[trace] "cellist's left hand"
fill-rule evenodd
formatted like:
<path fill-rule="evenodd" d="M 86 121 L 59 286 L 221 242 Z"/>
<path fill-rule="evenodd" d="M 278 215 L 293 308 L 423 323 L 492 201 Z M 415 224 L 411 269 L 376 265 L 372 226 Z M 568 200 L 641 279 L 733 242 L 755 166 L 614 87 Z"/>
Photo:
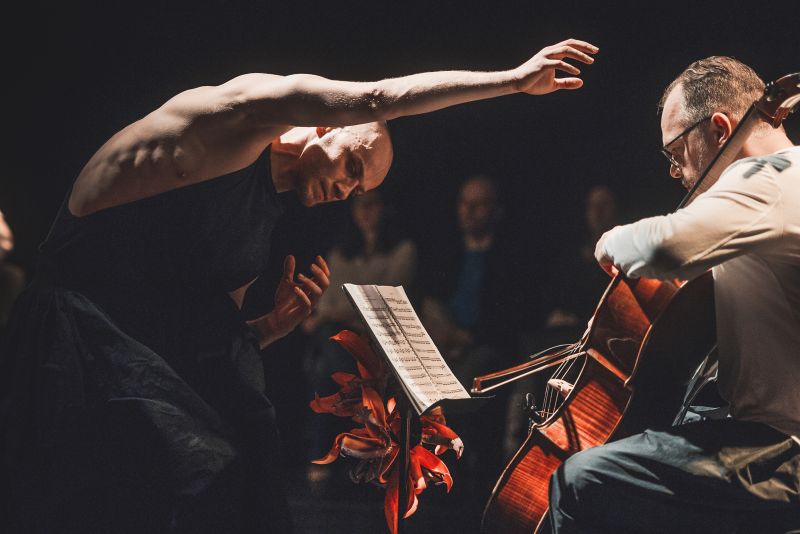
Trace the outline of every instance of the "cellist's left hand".
<path fill-rule="evenodd" d="M 618 274 L 619 270 L 614 264 L 612 259 L 605 253 L 604 242 L 609 232 L 607 232 L 601 236 L 596 245 L 594 253 L 595 258 L 602 269 L 612 277 L 614 277 Z"/>

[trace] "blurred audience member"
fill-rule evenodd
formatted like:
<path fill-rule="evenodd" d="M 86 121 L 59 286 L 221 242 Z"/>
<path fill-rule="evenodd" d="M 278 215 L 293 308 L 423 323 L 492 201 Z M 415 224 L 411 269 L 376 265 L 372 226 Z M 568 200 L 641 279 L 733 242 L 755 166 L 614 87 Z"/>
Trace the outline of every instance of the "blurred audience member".
<path fill-rule="evenodd" d="M 356 372 L 353 357 L 328 338 L 343 329 L 364 333 L 363 327 L 341 287 L 343 283 L 389 285 L 402 285 L 408 293 L 412 293 L 417 261 L 417 247 L 411 239 L 404 237 L 397 224 L 391 220 L 391 209 L 385 204 L 380 190 L 372 190 L 351 200 L 351 226 L 326 257 L 331 271 L 331 289 L 322 296 L 315 311 L 302 325 L 309 336 L 306 370 L 312 398 L 315 392 L 322 396 L 334 393 L 338 387 L 331 380 L 331 374 L 337 371 Z M 325 414 L 310 414 L 308 428 L 309 460 L 322 457 L 330 449 L 337 432 L 352 428 L 351 422 Z M 310 464 L 307 471 L 309 483 L 325 480 L 331 474 L 331 466 L 321 466 Z"/>
<path fill-rule="evenodd" d="M 10 226 L 8 225 L 1 210 L 0 212 L 0 337 L 2 336 L 10 310 L 17 297 L 24 287 L 25 281 L 25 274 L 22 268 L 7 261 L 7 258 L 14 248 L 14 237 Z"/>
<path fill-rule="evenodd" d="M 517 345 L 517 325 L 521 314 L 520 299 L 522 292 L 514 290 L 520 266 L 513 253 L 515 248 L 500 229 L 501 209 L 496 182 L 490 176 L 478 175 L 463 181 L 458 194 L 456 214 L 459 234 L 449 240 L 448 246 L 437 246 L 425 257 L 424 270 L 425 281 L 421 307 L 421 320 L 454 373 L 469 392 L 474 376 L 506 368 Z M 474 414 L 449 414 L 447 418 L 450 426 L 459 433 L 465 444 L 464 456 L 454 465 L 457 470 L 457 490 L 480 499 L 486 496 L 499 475 L 502 459 L 498 453 L 502 443 L 505 403 L 501 398 L 496 398 Z"/>
<path fill-rule="evenodd" d="M 533 326 L 520 335 L 520 354 L 532 354 L 556 345 L 578 341 L 610 281 L 609 277 L 603 270 L 598 268 L 594 255 L 595 244 L 603 233 L 620 223 L 617 199 L 613 191 L 605 185 L 595 185 L 588 190 L 584 199 L 583 223 L 578 234 L 565 239 L 566 244 L 551 265 L 552 272 L 541 296 L 547 304 L 549 310 L 543 324 Z M 545 377 L 545 372 L 514 383 L 510 397 L 504 451 L 506 458 L 516 452 L 527 434 L 528 418 L 523 409 L 525 394 L 530 392 L 539 397 L 544 388 Z"/>
<path fill-rule="evenodd" d="M 596 185 L 589 190 L 585 198 L 584 227 L 577 239 L 572 240 L 573 244 L 564 248 L 560 259 L 554 266 L 553 281 L 547 286 L 554 291 L 552 302 L 553 307 L 546 320 L 545 328 L 569 328 L 581 334 L 610 280 L 607 274 L 597 268 L 594 252 L 595 244 L 602 234 L 620 223 L 616 195 L 605 185 Z"/>

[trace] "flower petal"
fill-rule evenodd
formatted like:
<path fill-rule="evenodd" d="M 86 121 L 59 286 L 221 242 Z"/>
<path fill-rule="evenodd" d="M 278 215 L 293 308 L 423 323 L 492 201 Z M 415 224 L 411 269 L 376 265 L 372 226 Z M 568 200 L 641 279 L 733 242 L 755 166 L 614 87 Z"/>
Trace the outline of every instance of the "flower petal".
<path fill-rule="evenodd" d="M 446 485 L 448 493 L 450 491 L 453 481 L 448 468 L 437 456 L 421 446 L 416 446 L 415 449 L 418 460 L 424 472 L 427 470 L 434 480 L 440 480 Z"/>
<path fill-rule="evenodd" d="M 314 400 L 310 401 L 309 405 L 311 409 L 317 413 L 326 414 L 331 414 L 342 417 L 353 417 L 361 407 L 361 396 L 354 391 L 350 394 L 344 395 L 342 391 L 325 397 L 320 397 L 316 394 Z"/>
<path fill-rule="evenodd" d="M 364 379 L 377 378 L 386 375 L 386 369 L 384 364 L 375 354 L 370 346 L 368 341 L 357 334 L 349 330 L 343 330 L 331 337 L 332 340 L 337 342 L 351 354 L 356 360 L 359 365 L 359 369 Z"/>
<path fill-rule="evenodd" d="M 409 458 L 408 474 L 409 478 L 409 487 L 413 489 L 415 494 L 421 493 L 427 486 L 420 462 L 417 450 L 421 446 L 416 446 L 411 451 Z"/>
<path fill-rule="evenodd" d="M 453 449 L 459 459 L 463 452 L 464 446 L 462 441 L 454 431 L 445 425 L 432 420 L 424 416 L 420 418 L 422 425 L 422 440 L 424 443 L 431 444 L 436 446 L 434 452 L 438 455 L 449 449 Z"/>
<path fill-rule="evenodd" d="M 370 413 L 371 417 L 368 417 L 365 423 L 368 429 L 374 430 L 376 434 L 388 436 L 388 428 L 386 414 L 381 397 L 375 390 L 369 387 L 362 387 L 362 404 Z"/>
<path fill-rule="evenodd" d="M 384 459 L 384 463 L 381 467 L 378 478 L 378 482 L 384 484 L 389 480 L 395 462 L 399 453 L 399 447 L 393 447 L 388 456 Z"/>
<path fill-rule="evenodd" d="M 332 380 L 340 386 L 345 387 L 352 388 L 351 383 L 357 379 L 357 377 L 351 373 L 343 372 L 334 372 L 331 376 Z"/>

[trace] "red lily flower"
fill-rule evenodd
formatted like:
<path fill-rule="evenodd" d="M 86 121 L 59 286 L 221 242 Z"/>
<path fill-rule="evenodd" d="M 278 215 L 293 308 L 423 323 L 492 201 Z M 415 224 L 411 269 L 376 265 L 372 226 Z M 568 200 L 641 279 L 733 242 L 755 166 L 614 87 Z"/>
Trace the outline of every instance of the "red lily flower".
<path fill-rule="evenodd" d="M 374 481 L 385 487 L 384 513 L 391 533 L 397 533 L 399 500 L 399 471 L 396 460 L 400 450 L 398 439 L 401 417 L 394 397 L 384 405 L 380 392 L 385 389 L 389 375 L 387 366 L 371 349 L 367 340 L 350 331 L 344 330 L 331 338 L 351 353 L 357 361 L 359 376 L 341 372 L 332 374 L 332 378 L 341 388 L 336 394 L 321 398 L 317 394 L 309 406 L 316 412 L 348 417 L 362 426 L 336 436 L 332 448 L 324 457 L 312 461 L 317 464 L 330 464 L 342 455 L 354 459 L 358 462 L 351 470 L 351 479 L 356 482 Z M 434 409 L 428 414 L 420 416 L 422 431 L 421 443 L 414 446 L 409 452 L 409 458 L 406 503 L 404 517 L 410 517 L 418 507 L 418 495 L 431 484 L 444 484 L 449 493 L 453 482 L 448 467 L 437 457 L 452 448 L 459 459 L 464 446 L 457 434 L 444 424 L 442 409 Z M 435 446 L 433 454 L 423 444 Z"/>

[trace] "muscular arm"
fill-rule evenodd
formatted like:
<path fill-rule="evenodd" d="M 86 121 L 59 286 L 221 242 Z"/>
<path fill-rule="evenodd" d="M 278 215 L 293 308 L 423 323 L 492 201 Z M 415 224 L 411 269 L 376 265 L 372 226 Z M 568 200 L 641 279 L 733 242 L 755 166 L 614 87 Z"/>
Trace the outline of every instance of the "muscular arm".
<path fill-rule="evenodd" d="M 77 179 L 69 205 L 74 214 L 81 215 L 229 173 L 252 163 L 271 141 L 295 126 L 336 126 L 362 123 L 424 113 L 462 103 L 520 92 L 543 94 L 562 89 L 576 89 L 582 85 L 577 67 L 564 60 L 592 63 L 596 47 L 582 41 L 570 40 L 543 49 L 516 69 L 494 72 L 445 71 L 424 73 L 373 82 L 338 81 L 307 74 L 284 76 L 257 73 L 242 75 L 218 86 L 208 86 L 187 90 L 172 98 L 159 108 L 115 135 L 92 157 Z M 555 78 L 556 70 L 568 73 L 569 77 Z"/>
<path fill-rule="evenodd" d="M 6 257 L 14 248 L 14 240 L 12 231 L 6 222 L 3 214 L 0 210 L 0 260 Z"/>
<path fill-rule="evenodd" d="M 297 74 L 284 77 L 266 74 L 249 74 L 238 77 L 218 87 L 233 107 L 251 116 L 255 122 L 263 125 L 288 124 L 295 126 L 338 126 L 363 123 L 425 113 L 463 103 L 521 92 L 532 94 L 542 94 L 561 89 L 573 89 L 581 86 L 581 80 L 573 77 L 559 79 L 554 76 L 556 69 L 577 77 L 580 70 L 563 60 L 568 58 L 590 64 L 594 61 L 589 55 L 597 52 L 597 48 L 583 41 L 571 39 L 542 50 L 528 61 L 511 70 L 491 72 L 449 71 L 428 72 L 371 82 L 338 81 L 308 74 Z"/>
<path fill-rule="evenodd" d="M 727 260 L 749 252 L 766 249 L 782 237 L 784 223 L 781 190 L 775 176 L 776 170 L 766 165 L 756 168 L 759 164 L 751 160 L 744 160 L 728 169 L 714 186 L 687 207 L 669 215 L 649 218 L 610 230 L 598 242 L 595 254 L 601 265 L 615 265 L 628 276 L 664 279 L 690 279 Z"/>

